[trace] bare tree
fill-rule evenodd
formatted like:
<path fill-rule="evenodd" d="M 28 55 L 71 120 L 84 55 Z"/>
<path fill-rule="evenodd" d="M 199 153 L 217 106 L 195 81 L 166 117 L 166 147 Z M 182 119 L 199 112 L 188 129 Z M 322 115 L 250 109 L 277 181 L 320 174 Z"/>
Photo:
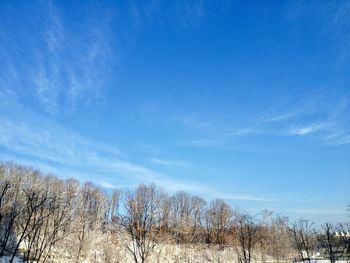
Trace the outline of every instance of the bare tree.
<path fill-rule="evenodd" d="M 0 175 L 0 231 L 0 257 L 4 256 L 5 251 L 8 247 L 8 242 L 13 231 L 14 221 L 16 217 L 17 217 L 19 213 L 17 208 L 19 207 L 15 204 L 10 195 L 11 183 Z"/>
<path fill-rule="evenodd" d="M 272 256 L 277 262 L 288 259 L 291 251 L 299 253 L 297 260 L 311 262 L 313 250 L 320 245 L 329 256 L 330 261 L 334 263 L 342 257 L 350 259 L 349 224 L 333 225 L 329 223 L 322 225 L 322 231 L 316 233 L 312 223 L 304 219 L 298 221 L 289 229 L 288 219 L 280 216 L 272 217 L 272 212 L 266 211 L 263 221 L 246 213 L 233 213 L 231 207 L 220 199 L 213 200 L 207 209 L 206 203 L 202 198 L 180 191 L 171 197 L 157 189 L 154 185 L 142 185 L 122 196 L 121 191 L 115 190 L 110 197 L 92 183 L 80 184 L 77 180 L 71 179 L 63 181 L 52 175 L 45 175 L 30 168 L 9 163 L 0 164 L 0 256 L 11 256 L 10 262 L 14 262 L 16 256 L 22 256 L 24 262 L 34 262 L 42 263 L 50 260 L 54 250 L 66 249 L 78 263 L 88 256 L 89 249 L 97 242 L 93 238 L 96 234 L 103 239 L 103 248 L 106 262 L 115 262 L 114 258 L 123 258 L 125 251 L 119 247 L 121 241 L 136 263 L 143 263 L 149 260 L 156 247 L 160 248 L 154 258 L 160 255 L 162 250 L 161 244 L 165 244 L 171 236 L 175 237 L 176 242 L 182 244 L 199 244 L 203 242 L 220 245 L 216 248 L 222 248 L 228 244 L 232 244 L 240 263 L 251 263 L 258 248 L 261 254 Z M 180 260 L 188 259 L 192 252 L 184 247 L 184 256 Z M 125 205 L 119 212 L 120 203 Z"/>
<path fill-rule="evenodd" d="M 24 255 L 24 262 L 30 262 L 35 261 L 39 262 L 42 256 L 50 244 L 51 236 L 50 217 L 57 208 L 54 203 L 55 203 L 54 198 L 49 197 L 46 193 L 39 193 L 33 192 L 29 198 L 36 204 L 37 202 L 38 206 L 37 209 L 31 208 L 33 212 L 32 218 L 29 222 L 28 228 L 28 232 L 25 236 L 24 240 L 24 244 L 26 249 Z"/>
<path fill-rule="evenodd" d="M 24 202 L 20 199 L 21 184 L 27 172 L 32 172 L 26 168 L 20 167 L 11 162 L 7 162 L 0 165 L 0 189 L 1 193 L 0 206 L 0 257 L 6 253 L 10 254 L 14 252 L 17 243 L 16 236 L 16 223 Z"/>
<path fill-rule="evenodd" d="M 112 194 L 110 205 L 111 211 L 111 220 L 112 222 L 117 220 L 119 216 L 119 209 L 121 198 L 122 193 L 121 190 L 115 188 Z"/>
<path fill-rule="evenodd" d="M 122 218 L 122 226 L 126 234 L 129 236 L 130 240 L 123 243 L 131 254 L 135 263 L 144 263 L 149 256 L 162 239 L 161 235 L 162 223 L 161 219 L 160 198 L 161 195 L 154 185 L 139 185 L 135 191 L 127 193 L 126 199 L 124 204 L 125 214 Z"/>
<path fill-rule="evenodd" d="M 0 185 L 0 223 L 1 223 L 3 218 L 4 218 L 7 211 L 6 210 L 5 203 L 6 205 L 6 200 L 7 196 L 6 195 L 9 190 L 11 187 L 11 185 L 9 181 L 2 179 L 1 178 Z"/>
<path fill-rule="evenodd" d="M 316 235 L 314 227 L 314 223 L 313 223 L 306 219 L 300 219 L 300 220 L 294 223 L 291 230 L 293 239 L 293 243 L 298 253 L 299 260 L 304 261 L 311 263 L 311 259 L 312 253 L 316 243 Z"/>
<path fill-rule="evenodd" d="M 214 199 L 210 204 L 210 206 L 206 213 L 207 236 L 208 242 L 220 245 L 222 248 L 226 243 L 227 239 L 231 220 L 233 214 L 230 206 L 221 199 Z"/>
<path fill-rule="evenodd" d="M 78 194 L 78 202 L 75 213 L 74 217 L 76 222 L 75 228 L 75 236 L 77 237 L 78 245 L 76 256 L 76 262 L 80 262 L 84 252 L 87 248 L 91 240 L 91 235 L 94 230 L 101 229 L 102 224 L 104 220 L 104 216 L 106 212 L 107 206 L 107 199 L 104 193 L 97 187 L 93 183 L 88 182 L 83 185 L 80 190 Z"/>
<path fill-rule="evenodd" d="M 44 177 L 45 183 L 43 193 L 46 199 L 45 206 L 40 209 L 36 220 L 41 220 L 26 238 L 25 243 L 27 247 L 26 257 L 26 261 L 33 260 L 37 262 L 45 262 L 50 255 L 52 247 L 60 240 L 66 237 L 68 233 L 64 231 L 68 224 L 71 218 L 72 204 L 72 200 L 66 190 L 65 185 L 62 181 L 53 176 Z"/>
<path fill-rule="evenodd" d="M 288 223 L 289 219 L 287 217 L 281 216 L 276 216 L 272 221 L 270 228 L 270 237 L 268 240 L 270 247 L 270 251 L 269 249 L 270 255 L 272 255 L 273 256 L 277 263 L 281 261 L 280 260 L 284 261 L 288 260 L 288 256 L 290 255 L 291 247 L 291 243 L 289 234 L 289 230 Z"/>
<path fill-rule="evenodd" d="M 200 231 L 202 227 L 202 223 L 204 216 L 204 210 L 206 203 L 202 198 L 195 196 L 191 196 L 187 193 L 183 191 L 179 191 L 171 198 L 172 202 L 171 208 L 171 226 L 174 238 L 177 243 L 191 243 L 197 238 Z"/>
<path fill-rule="evenodd" d="M 37 230 L 44 219 L 48 215 L 43 213 L 43 211 L 47 201 L 47 197 L 39 192 L 29 189 L 31 190 L 24 190 L 25 198 L 25 205 L 23 210 L 21 213 L 21 220 L 18 220 L 17 225 L 17 232 L 20 233 L 10 262 L 14 262 L 13 261 L 17 253 L 18 249 L 22 242 L 26 239 L 31 239 L 31 235 L 37 235 Z M 25 257 L 25 262 L 30 256 L 30 251 L 27 250 Z"/>
<path fill-rule="evenodd" d="M 240 263 L 251 263 L 252 259 L 253 252 L 261 238 L 259 230 L 260 230 L 260 226 L 257 222 L 256 216 L 252 216 L 246 213 L 235 212 L 235 218 L 233 224 L 233 240 L 234 248 L 236 252 L 238 259 Z"/>
<path fill-rule="evenodd" d="M 336 237 L 340 239 L 344 250 L 344 255 L 348 261 L 349 259 L 350 261 L 350 224 L 348 223 L 343 223 L 338 225 L 337 230 Z"/>
<path fill-rule="evenodd" d="M 338 237 L 336 235 L 336 228 L 333 224 L 329 223 L 326 223 L 321 225 L 321 231 L 322 231 L 318 236 L 318 241 L 326 252 L 329 259 L 331 263 L 335 263 L 338 259 L 342 258 L 344 251 L 345 253 L 344 248 L 342 245 L 342 240 Z"/>
<path fill-rule="evenodd" d="M 172 225 L 173 235 L 177 244 L 183 242 L 187 243 L 187 235 L 189 234 L 190 230 L 190 198 L 191 198 L 189 194 L 183 191 L 180 191 L 175 193 L 175 194 L 172 198 Z"/>
<path fill-rule="evenodd" d="M 259 228 L 259 233 L 260 237 L 259 246 L 261 258 L 262 261 L 265 261 L 267 256 L 272 256 L 277 263 L 281 261 L 287 261 L 292 255 L 293 251 L 290 238 L 289 225 L 289 221 L 288 217 L 277 215 L 273 216 L 273 212 L 265 209 L 261 213 L 261 220 Z"/>
<path fill-rule="evenodd" d="M 172 198 L 170 197 L 165 193 L 160 193 L 160 212 L 161 232 L 160 234 L 165 237 L 165 236 L 169 236 L 171 231 L 170 232 L 171 220 L 172 202 Z"/>
<path fill-rule="evenodd" d="M 205 211 L 206 201 L 200 197 L 196 196 L 192 196 L 190 200 L 191 213 L 190 216 L 191 216 L 190 220 L 191 226 L 190 224 L 191 231 L 189 237 L 189 242 L 193 242 L 198 241 L 200 235 L 203 228 L 203 222 Z"/>

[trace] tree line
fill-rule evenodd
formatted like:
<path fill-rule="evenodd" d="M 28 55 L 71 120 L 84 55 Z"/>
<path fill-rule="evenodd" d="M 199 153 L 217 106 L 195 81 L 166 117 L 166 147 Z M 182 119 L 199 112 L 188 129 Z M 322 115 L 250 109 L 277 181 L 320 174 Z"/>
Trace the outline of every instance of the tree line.
<path fill-rule="evenodd" d="M 203 198 L 181 191 L 169 195 L 153 184 L 146 185 L 141 184 L 132 190 L 124 191 L 116 189 L 110 194 L 91 182 L 81 183 L 75 179 L 64 180 L 52 175 L 44 175 L 40 172 L 29 167 L 18 165 L 10 162 L 0 164 L 0 258 L 7 255 L 12 263 L 18 256 L 25 262 L 48 262 L 58 247 L 64 247 L 76 262 L 81 262 L 86 256 L 92 239 L 99 235 L 104 242 L 118 241 L 114 245 L 123 247 L 135 263 L 146 262 L 152 253 L 166 244 L 187 245 L 203 245 L 217 249 L 232 248 L 239 263 L 249 263 L 258 258 L 263 261 L 268 257 L 279 263 L 292 260 L 311 262 L 315 250 L 323 251 L 331 263 L 341 259 L 350 259 L 350 236 L 346 234 L 350 232 L 350 225 L 326 223 L 316 230 L 313 223 L 305 218 L 291 224 L 287 217 L 278 215 L 266 210 L 256 215 L 252 215 L 240 209 L 234 209 L 222 199 L 215 199 L 207 203 Z M 118 262 L 107 256 L 106 251 L 105 262 Z"/>

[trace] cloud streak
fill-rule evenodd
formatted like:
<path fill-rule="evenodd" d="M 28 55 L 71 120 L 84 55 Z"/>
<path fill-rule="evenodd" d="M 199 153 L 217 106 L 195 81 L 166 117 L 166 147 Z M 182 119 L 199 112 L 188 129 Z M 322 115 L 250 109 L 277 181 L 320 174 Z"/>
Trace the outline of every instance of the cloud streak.
<path fill-rule="evenodd" d="M 164 159 L 153 157 L 151 158 L 150 159 L 151 163 L 164 166 L 170 166 L 185 167 L 191 165 L 187 162 L 178 160 L 170 160 Z"/>
<path fill-rule="evenodd" d="M 57 123 L 45 117 L 34 114 L 23 109 L 23 112 L 27 112 L 24 116 L 18 117 L 0 115 L 0 146 L 8 152 L 8 154 L 1 154 L 0 157 L 3 158 L 16 160 L 22 163 L 33 165 L 43 169 L 47 172 L 51 172 L 60 174 L 66 177 L 74 176 L 82 180 L 89 180 L 105 188 L 111 189 L 116 188 L 126 188 L 134 186 L 141 182 L 146 183 L 155 182 L 168 191 L 173 192 L 183 190 L 196 194 L 214 198 L 218 197 L 233 200 L 245 200 L 263 202 L 269 202 L 274 200 L 248 195 L 232 195 L 223 193 L 199 183 L 186 180 L 175 179 L 165 174 L 156 171 L 147 167 L 125 159 L 125 154 L 117 148 L 98 143 L 83 137 L 78 134 L 63 127 Z M 182 161 L 175 161 L 167 160 L 151 157 L 151 160 L 154 164 L 162 166 L 184 166 L 189 164 Z"/>
<path fill-rule="evenodd" d="M 344 210 L 331 209 L 327 209 L 309 208 L 291 208 L 286 210 L 288 210 L 288 212 L 300 214 L 313 215 L 337 215 L 346 213 L 344 211 Z"/>
<path fill-rule="evenodd" d="M 239 121 L 231 120 L 222 121 L 219 123 L 209 119 L 199 121 L 193 118 L 192 123 L 210 123 L 210 125 L 202 126 L 199 125 L 193 126 L 188 125 L 188 123 L 182 122 L 185 127 L 196 131 L 196 138 L 184 142 L 180 145 L 192 147 L 220 147 L 231 141 L 241 137 L 263 136 L 282 137 L 304 137 L 304 139 L 315 138 L 314 142 L 333 146 L 349 144 L 350 128 L 350 123 L 347 117 L 350 113 L 350 109 L 349 104 L 350 94 L 346 92 L 339 94 L 329 92 L 317 93 L 302 96 L 290 106 L 287 107 L 293 110 L 286 110 L 282 108 L 273 108 L 273 106 L 264 112 L 258 113 L 257 116 L 249 118 L 249 115 L 243 126 Z M 218 116 L 217 119 L 223 120 L 228 116 Z"/>
<path fill-rule="evenodd" d="M 2 43 L 0 57 L 3 61 L 5 67 L 0 73 L 0 89 L 15 86 L 14 90 L 21 99 L 26 100 L 30 98 L 46 113 L 53 116 L 73 110 L 78 106 L 83 107 L 99 101 L 103 101 L 103 89 L 110 76 L 110 56 L 116 57 L 112 45 L 112 31 L 110 25 L 110 18 L 103 9 L 94 8 L 94 6 L 78 11 L 83 15 L 79 23 L 73 23 L 63 22 L 62 10 L 51 1 L 44 3 L 38 4 L 34 14 L 38 18 L 27 24 L 15 25 L 17 32 L 15 36 L 21 36 L 21 39 L 13 38 L 12 43 L 16 43 L 14 49 L 10 41 Z M 18 17 L 16 9 L 26 8 L 21 6 L 10 9 L 13 15 Z M 0 26 L 0 30 L 10 34 L 10 28 Z M 26 60 L 16 51 L 20 50 L 26 54 Z M 26 33 L 31 32 L 30 37 L 22 37 L 22 31 Z M 84 17 L 84 11 L 94 15 Z M 17 85 L 12 85 L 15 80 Z"/>
<path fill-rule="evenodd" d="M 302 136 L 314 133 L 322 129 L 326 125 L 316 124 L 311 124 L 309 125 L 296 128 L 294 128 L 289 131 L 290 135 L 293 135 Z"/>

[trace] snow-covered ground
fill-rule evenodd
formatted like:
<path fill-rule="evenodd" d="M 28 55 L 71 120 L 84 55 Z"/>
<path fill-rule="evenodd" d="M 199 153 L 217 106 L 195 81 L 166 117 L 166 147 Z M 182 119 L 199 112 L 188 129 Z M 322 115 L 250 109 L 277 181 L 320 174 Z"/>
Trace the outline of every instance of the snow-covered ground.
<path fill-rule="evenodd" d="M 215 249 L 200 249 L 192 247 L 184 248 L 180 246 L 166 246 L 160 251 L 158 251 L 151 256 L 148 261 L 150 263 L 201 263 L 205 262 L 222 263 L 230 263 L 237 262 L 235 257 L 233 251 L 229 249 L 221 250 L 219 251 Z M 132 263 L 133 261 L 129 254 L 119 255 L 118 257 L 107 260 L 102 253 L 96 253 L 96 251 L 92 251 L 89 257 L 79 262 L 84 263 L 98 263 L 102 262 L 107 263 Z M 54 263 L 72 263 L 76 261 L 68 257 L 58 257 L 47 261 Z M 0 263 L 9 263 L 11 257 L 0 257 Z M 330 263 L 330 260 L 314 260 L 313 263 Z M 23 263 L 20 258 L 16 257 L 13 263 Z M 349 263 L 349 261 L 343 261 L 335 261 L 338 263 Z M 262 262 L 258 260 L 254 262 Z M 275 261 L 267 261 L 271 263 Z"/>
<path fill-rule="evenodd" d="M 6 257 L 1 257 L 0 259 L 0 263 L 9 263 L 11 258 L 12 257 L 10 257 L 4 256 Z M 22 260 L 20 258 L 16 257 L 15 258 L 13 262 L 14 263 L 22 263 Z"/>
<path fill-rule="evenodd" d="M 122 241 L 126 241 L 121 236 L 114 238 L 110 235 L 100 235 L 95 233 L 88 242 L 79 260 L 77 260 L 77 240 L 73 238 L 68 241 L 62 242 L 52 250 L 52 256 L 47 261 L 47 263 L 128 263 L 134 263 L 133 259 L 131 255 L 125 248 Z M 149 257 L 148 263 L 202 263 L 206 262 L 217 263 L 238 263 L 237 257 L 233 248 L 227 247 L 223 249 L 216 246 L 208 246 L 204 244 L 186 245 L 177 245 L 173 243 L 167 243 L 163 244 L 159 244 Z M 261 257 L 256 252 L 252 262 L 261 263 L 259 262 L 274 263 L 273 257 L 266 256 L 262 262 Z M 10 257 L 0 258 L 0 263 L 9 263 Z M 330 263 L 330 260 L 314 260 L 313 263 Z M 21 258 L 16 258 L 15 263 L 22 263 Z M 350 263 L 345 261 L 338 261 L 338 263 Z"/>

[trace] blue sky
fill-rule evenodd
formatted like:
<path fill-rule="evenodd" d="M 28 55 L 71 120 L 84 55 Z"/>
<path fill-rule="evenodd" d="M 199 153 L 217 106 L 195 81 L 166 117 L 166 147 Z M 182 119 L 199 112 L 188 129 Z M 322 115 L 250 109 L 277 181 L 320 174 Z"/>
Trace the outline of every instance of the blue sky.
<path fill-rule="evenodd" d="M 223 198 L 233 206 L 241 206 L 254 213 L 265 208 L 287 215 L 293 220 L 300 217 L 307 217 L 317 222 L 347 220 L 346 205 L 349 201 L 350 141 L 350 3 L 343 1 L 175 1 L 146 1 L 0 1 L 0 161 L 12 160 L 66 177 L 75 177 L 83 181 L 89 180 L 105 188 L 130 188 L 141 182 L 154 182 L 170 192 L 182 189 L 210 200 L 215 197 Z"/>

